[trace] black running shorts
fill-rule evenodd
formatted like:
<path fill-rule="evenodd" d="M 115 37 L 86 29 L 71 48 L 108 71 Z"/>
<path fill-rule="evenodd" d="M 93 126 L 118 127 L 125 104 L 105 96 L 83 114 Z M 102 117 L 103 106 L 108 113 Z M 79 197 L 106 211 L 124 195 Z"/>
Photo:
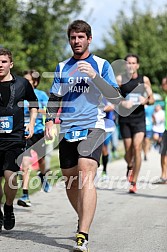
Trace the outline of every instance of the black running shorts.
<path fill-rule="evenodd" d="M 17 165 L 17 160 L 18 156 L 22 154 L 23 153 L 25 149 L 25 145 L 24 145 L 20 143 L 14 145 L 12 142 L 7 142 L 5 143 L 5 147 L 2 151 L 2 149 L 0 149 L 0 176 L 1 178 L 4 174 L 5 169 L 6 170 L 10 170 L 11 171 L 16 172 L 20 170 L 20 167 L 18 163 Z"/>
<path fill-rule="evenodd" d="M 144 132 L 145 135 L 146 129 L 145 121 L 143 122 L 138 122 L 140 123 L 134 122 L 136 123 L 132 122 L 128 122 L 120 123 L 120 132 L 123 139 L 130 138 L 131 138 L 135 135 L 134 134 L 141 132 Z"/>
<path fill-rule="evenodd" d="M 60 135 L 60 139 L 61 137 L 62 139 L 59 144 L 59 152 L 60 166 L 62 169 L 66 169 L 71 168 L 77 165 L 78 163 L 78 159 L 81 158 L 88 158 L 97 161 L 99 167 L 100 163 L 100 158 L 102 150 L 102 146 L 104 141 L 105 131 L 101 129 L 90 129 L 86 140 L 83 140 L 74 142 L 70 142 L 66 141 L 66 139 Z"/>

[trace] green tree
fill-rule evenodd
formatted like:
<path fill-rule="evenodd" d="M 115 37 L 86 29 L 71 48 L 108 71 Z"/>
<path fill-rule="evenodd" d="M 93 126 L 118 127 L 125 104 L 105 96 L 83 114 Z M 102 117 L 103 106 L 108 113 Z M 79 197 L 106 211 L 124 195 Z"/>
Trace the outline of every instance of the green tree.
<path fill-rule="evenodd" d="M 66 46 L 67 48 L 67 37 L 66 32 L 67 26 L 73 16 L 77 13 L 81 11 L 81 5 L 82 1 L 76 0 L 67 1 L 63 0 L 40 0 L 36 1 L 30 0 L 27 4 L 23 9 L 22 15 L 23 19 L 22 26 L 22 35 L 24 47 L 24 51 L 26 52 L 28 65 L 30 68 L 34 68 L 38 69 L 41 73 L 45 71 L 49 72 L 53 72 L 58 61 L 64 59 L 67 53 Z M 46 84 L 42 86 L 45 90 Z M 47 80 L 44 81 L 47 82 Z"/>
<path fill-rule="evenodd" d="M 0 46 L 9 48 L 12 52 L 14 57 L 14 71 L 18 74 L 22 74 L 23 70 L 30 68 L 36 68 L 41 74 L 44 72 L 53 72 L 58 61 L 64 59 L 68 53 L 67 50 L 67 39 L 66 30 L 68 25 L 80 12 L 84 2 L 84 0 L 35 0 L 37 1 L 29 0 L 1 0 L 0 5 Z M 42 78 L 40 87 L 47 91 L 50 85 L 50 80 Z"/>
<path fill-rule="evenodd" d="M 0 46 L 3 47 L 10 49 L 12 51 L 15 61 L 15 67 L 16 69 L 20 68 L 20 66 L 23 68 L 27 68 L 27 64 L 25 60 L 26 55 L 23 48 L 22 38 L 21 31 L 21 26 L 20 17 L 18 12 L 19 6 L 16 0 L 1 0 L 0 3 Z"/>
<path fill-rule="evenodd" d="M 140 59 L 140 71 L 141 73 L 150 77 L 151 81 L 154 85 L 154 90 L 158 90 L 158 86 L 161 81 L 162 77 L 166 75 L 166 69 L 167 47 L 167 8 L 164 8 L 163 12 L 155 16 L 149 9 L 146 9 L 144 13 L 139 10 L 135 2 L 134 2 L 132 6 L 132 17 L 129 19 L 124 11 L 120 11 L 115 22 L 111 26 L 111 28 L 108 33 L 110 35 L 104 41 L 104 49 L 98 50 L 97 53 L 101 56 L 107 58 L 111 62 L 117 59 L 123 59 L 127 53 L 134 53 L 139 55 Z"/>

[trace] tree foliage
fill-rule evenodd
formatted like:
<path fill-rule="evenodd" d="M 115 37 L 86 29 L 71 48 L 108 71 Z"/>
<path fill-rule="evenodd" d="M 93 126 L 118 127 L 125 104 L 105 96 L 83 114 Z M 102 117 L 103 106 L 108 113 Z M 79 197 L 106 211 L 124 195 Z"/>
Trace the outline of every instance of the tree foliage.
<path fill-rule="evenodd" d="M 30 68 L 37 69 L 40 73 L 47 72 L 53 72 L 58 61 L 63 60 L 67 53 L 67 38 L 66 31 L 69 23 L 81 10 L 82 5 L 84 1 L 76 0 L 27 0 L 1 0 L 0 5 L 0 46 L 9 48 L 12 52 L 14 56 L 14 71 L 21 75 L 23 70 Z M 46 83 L 43 87 L 46 90 L 48 86 Z"/>
<path fill-rule="evenodd" d="M 80 10 L 80 6 L 79 1 L 75 0 L 68 1 L 62 0 L 43 0 L 41 3 L 41 0 L 36 1 L 30 0 L 27 6 L 27 10 L 23 12 L 24 20 L 22 26 L 22 35 L 25 49 L 30 67 L 38 66 L 42 71 L 47 69 L 49 71 L 54 70 L 56 62 L 63 59 L 66 51 L 67 38 L 66 33 L 67 25 L 69 22 L 71 17 L 71 13 Z"/>
<path fill-rule="evenodd" d="M 23 68 L 23 69 L 27 68 L 26 55 L 23 48 L 23 40 L 21 32 L 21 19 L 18 10 L 19 6 L 16 0 L 1 0 L 0 3 L 0 46 L 2 47 L 9 48 L 12 52 L 15 57 L 15 65 L 16 69 Z"/>
<path fill-rule="evenodd" d="M 80 12 L 84 3 L 84 0 L 2 0 L 0 0 L 0 46 L 9 48 L 12 52 L 14 56 L 14 71 L 19 74 L 24 70 L 28 68 L 36 68 L 40 73 L 47 72 L 53 72 L 57 63 L 65 58 L 68 54 L 67 47 L 67 39 L 66 30 L 69 22 L 75 18 Z M 135 53 L 139 55 L 140 59 L 140 72 L 150 78 L 156 89 L 162 78 L 166 73 L 167 45 L 167 8 L 164 8 L 162 12 L 155 16 L 149 8 L 142 13 L 134 1 L 132 8 L 132 14 L 131 18 L 127 17 L 125 11 L 120 11 L 115 22 L 111 24 L 111 28 L 108 32 L 108 37 L 104 41 L 104 49 L 96 50 L 95 54 L 108 59 L 110 63 L 117 59 L 123 59 L 127 53 Z M 50 85 L 50 80 L 42 80 L 43 84 L 42 88 L 47 90 Z"/>
<path fill-rule="evenodd" d="M 132 17 L 128 18 L 124 12 L 125 11 L 120 11 L 115 22 L 111 26 L 111 28 L 108 32 L 109 37 L 104 40 L 104 49 L 98 50 L 96 53 L 103 57 L 107 58 L 111 62 L 117 59 L 124 59 L 125 55 L 129 53 L 134 53 L 139 55 L 140 61 L 140 72 L 145 75 L 149 77 L 154 85 L 154 89 L 158 91 L 158 86 L 161 81 L 162 77 L 166 75 L 167 43 L 167 8 L 161 13 L 155 16 L 152 12 L 148 9 L 143 13 L 139 10 L 134 2 L 132 9 Z"/>

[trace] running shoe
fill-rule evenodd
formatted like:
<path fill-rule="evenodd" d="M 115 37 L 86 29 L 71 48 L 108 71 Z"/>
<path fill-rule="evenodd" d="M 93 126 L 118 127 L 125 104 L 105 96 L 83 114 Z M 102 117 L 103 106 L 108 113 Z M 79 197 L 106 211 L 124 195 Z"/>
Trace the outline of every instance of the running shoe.
<path fill-rule="evenodd" d="M 1 210 L 0 211 L 0 233 L 2 231 L 3 219 L 3 214 Z"/>
<path fill-rule="evenodd" d="M 49 183 L 45 177 L 44 180 L 42 184 L 42 189 L 43 187 L 44 192 L 48 193 L 51 192 L 52 188 L 50 184 Z"/>
<path fill-rule="evenodd" d="M 31 203 L 28 195 L 27 194 L 23 194 L 23 196 L 22 197 L 18 199 L 17 204 L 20 206 L 27 207 L 31 207 Z"/>
<path fill-rule="evenodd" d="M 4 227 L 6 230 L 10 230 L 14 228 L 15 224 L 15 218 L 13 210 L 11 211 L 4 211 L 4 216 L 3 221 Z"/>
<path fill-rule="evenodd" d="M 88 241 L 86 240 L 84 235 L 80 234 L 78 234 L 76 239 L 76 243 L 73 248 L 73 252 L 79 252 L 77 251 L 84 252 L 89 252 L 88 243 Z"/>
<path fill-rule="evenodd" d="M 112 154 L 115 159 L 118 159 L 119 158 L 119 154 L 115 151 L 113 151 Z"/>
<path fill-rule="evenodd" d="M 38 176 L 40 177 L 43 191 L 47 193 L 51 192 L 52 188 L 48 181 L 47 180 L 47 175 L 45 178 L 45 174 L 44 176 L 41 172 L 38 172 Z"/>
<path fill-rule="evenodd" d="M 136 193 L 137 189 L 136 184 L 135 182 L 131 182 L 129 189 L 129 193 Z"/>
<path fill-rule="evenodd" d="M 109 177 L 106 172 L 103 171 L 101 175 L 101 179 L 99 180 L 104 181 L 108 181 L 109 179 Z"/>
<path fill-rule="evenodd" d="M 156 180 L 151 183 L 153 184 L 167 184 L 167 179 L 161 178 L 161 177 Z"/>

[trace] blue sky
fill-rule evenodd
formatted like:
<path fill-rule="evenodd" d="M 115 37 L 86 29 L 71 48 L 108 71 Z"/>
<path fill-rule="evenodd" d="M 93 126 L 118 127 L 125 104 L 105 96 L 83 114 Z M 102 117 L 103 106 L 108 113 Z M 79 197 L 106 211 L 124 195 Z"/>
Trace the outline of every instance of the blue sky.
<path fill-rule="evenodd" d="M 92 27 L 93 36 L 92 47 L 100 47 L 104 46 L 102 40 L 108 30 L 112 21 L 113 23 L 119 11 L 122 9 L 126 12 L 129 17 L 131 16 L 131 8 L 130 8 L 133 1 L 134 0 L 85 0 L 85 4 L 82 13 L 76 18 L 80 18 L 86 20 Z M 166 3 L 167 6 L 167 0 L 146 0 L 148 1 L 142 0 L 136 0 L 138 6 L 141 11 L 145 10 L 147 6 L 154 14 L 162 12 L 164 9 Z"/>

